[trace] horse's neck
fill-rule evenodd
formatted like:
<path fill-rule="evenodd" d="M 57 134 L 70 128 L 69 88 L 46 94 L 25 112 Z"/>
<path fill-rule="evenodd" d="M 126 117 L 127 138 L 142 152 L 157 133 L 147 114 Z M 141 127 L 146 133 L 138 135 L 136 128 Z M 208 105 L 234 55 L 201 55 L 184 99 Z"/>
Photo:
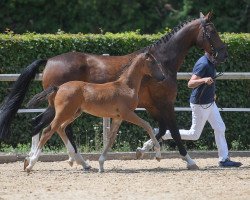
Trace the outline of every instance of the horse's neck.
<path fill-rule="evenodd" d="M 184 60 L 186 55 L 187 55 L 189 49 L 196 44 L 196 40 L 198 32 L 199 25 L 199 21 L 197 20 L 193 20 L 195 21 L 190 22 L 183 27 L 172 36 L 169 41 L 165 42 L 162 41 L 159 45 L 155 46 L 155 55 L 157 59 L 161 62 L 163 66 L 169 70 L 174 73 L 177 73 Z"/>
<path fill-rule="evenodd" d="M 117 80 L 123 84 L 126 84 L 129 88 L 134 89 L 138 92 L 141 84 L 141 81 L 144 75 L 144 74 L 141 73 L 141 65 L 132 64 L 120 77 L 120 78 Z"/>

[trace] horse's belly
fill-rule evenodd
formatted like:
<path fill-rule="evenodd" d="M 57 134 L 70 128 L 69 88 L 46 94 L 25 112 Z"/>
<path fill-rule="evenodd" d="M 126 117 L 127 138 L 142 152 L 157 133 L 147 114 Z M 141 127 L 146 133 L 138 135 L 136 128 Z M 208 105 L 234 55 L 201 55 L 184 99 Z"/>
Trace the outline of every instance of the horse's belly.
<path fill-rule="evenodd" d="M 119 110 L 116 109 L 112 106 L 114 105 L 107 105 L 105 104 L 95 105 L 86 104 L 81 108 L 83 112 L 90 114 L 94 116 L 101 117 L 115 118 L 119 117 Z"/>

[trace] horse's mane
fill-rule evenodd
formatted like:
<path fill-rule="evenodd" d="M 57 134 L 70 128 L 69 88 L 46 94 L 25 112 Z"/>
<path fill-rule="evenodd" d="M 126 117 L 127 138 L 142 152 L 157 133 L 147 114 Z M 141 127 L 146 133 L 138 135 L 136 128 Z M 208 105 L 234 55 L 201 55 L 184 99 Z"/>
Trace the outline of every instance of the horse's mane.
<path fill-rule="evenodd" d="M 188 24 L 197 19 L 193 18 L 195 19 L 189 19 L 182 22 L 178 25 L 174 27 L 171 31 L 167 33 L 155 42 L 152 44 L 140 50 L 137 51 L 139 52 L 145 52 L 149 50 L 150 48 L 158 46 L 159 44 L 163 42 L 166 43 L 181 29 Z M 122 65 L 121 68 L 117 74 L 118 74 L 118 78 L 126 71 L 133 62 L 134 58 L 131 58 L 128 63 Z"/>
<path fill-rule="evenodd" d="M 143 47 L 143 51 L 150 49 L 150 48 L 158 46 L 159 44 L 163 42 L 166 43 L 172 38 L 175 34 L 176 33 L 186 25 L 195 20 L 197 19 L 190 19 L 188 20 L 187 20 L 183 22 L 182 22 L 178 25 L 173 28 L 169 33 L 167 33 L 158 40 L 152 44 L 144 48 Z"/>

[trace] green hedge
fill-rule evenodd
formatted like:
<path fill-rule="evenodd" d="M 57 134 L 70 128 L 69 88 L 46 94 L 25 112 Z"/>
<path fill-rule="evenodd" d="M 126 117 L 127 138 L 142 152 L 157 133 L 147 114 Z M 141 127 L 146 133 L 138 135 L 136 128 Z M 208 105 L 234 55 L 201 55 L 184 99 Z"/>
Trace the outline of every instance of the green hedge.
<path fill-rule="evenodd" d="M 50 34 L 33 34 L 31 33 L 22 35 L 4 34 L 0 34 L 0 73 L 4 74 L 11 73 L 20 73 L 22 69 L 35 60 L 39 58 L 48 58 L 63 53 L 71 51 L 78 51 L 99 54 L 108 53 L 111 55 L 121 55 L 129 53 L 151 44 L 162 36 L 162 33 L 151 35 L 141 35 L 136 32 L 130 32 L 117 34 L 107 33 L 103 35 L 85 34 L 58 34 L 54 35 Z M 225 33 L 220 35 L 228 47 L 230 57 L 228 61 L 218 67 L 218 71 L 237 72 L 245 72 L 249 71 L 250 62 L 250 34 L 246 33 L 239 34 L 229 33 Z M 227 129 L 226 135 L 230 149 L 239 150 L 249 149 L 250 141 L 249 129 L 250 127 L 250 114 L 246 112 L 221 112 L 222 116 L 226 124 Z M 222 107 L 235 107 L 250 108 L 250 80 L 218 80 L 217 87 L 218 105 Z M 102 128 L 102 119 L 83 114 L 74 124 L 75 137 L 78 145 L 83 144 L 89 148 L 88 150 L 96 150 L 100 149 L 100 143 Z M 133 150 L 149 138 L 143 130 L 133 125 L 124 122 L 120 129 L 117 142 L 115 147 Z M 30 134 L 32 128 L 28 121 L 37 114 L 18 114 L 11 128 L 13 134 L 7 143 L 15 146 L 19 144 L 26 144 L 30 142 Z M 216 149 L 212 130 L 210 126 L 206 125 L 202 135 L 201 139 L 195 142 L 185 142 L 189 149 Z M 182 72 L 191 72 L 193 65 L 203 52 L 196 48 L 192 48 L 187 56 L 183 65 L 180 70 Z M 188 100 L 190 91 L 187 87 L 187 81 L 178 81 L 179 86 L 176 106 L 189 106 Z M 189 128 L 191 124 L 191 112 L 177 112 L 177 119 L 180 128 Z M 32 96 L 42 90 L 41 83 L 34 81 L 27 96 L 23 107 Z M 7 95 L 12 83 L 8 82 L 0 82 L 0 101 L 2 102 L 5 96 Z M 139 115 L 150 122 L 154 128 L 158 124 L 145 112 L 137 111 Z M 57 147 L 62 145 L 57 136 L 53 136 L 48 145 Z M 176 148 L 173 141 L 163 142 L 171 149 Z"/>

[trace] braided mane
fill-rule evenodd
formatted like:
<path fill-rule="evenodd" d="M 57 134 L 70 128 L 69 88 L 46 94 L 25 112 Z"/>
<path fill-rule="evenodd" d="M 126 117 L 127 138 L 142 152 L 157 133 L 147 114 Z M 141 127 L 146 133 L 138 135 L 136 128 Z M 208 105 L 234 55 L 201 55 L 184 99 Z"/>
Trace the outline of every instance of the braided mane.
<path fill-rule="evenodd" d="M 151 47 L 155 47 L 159 44 L 163 42 L 166 43 L 172 38 L 175 34 L 176 33 L 182 28 L 189 23 L 194 20 L 197 20 L 195 19 L 189 19 L 191 20 L 187 20 L 181 23 L 172 29 L 171 32 L 168 33 L 152 44 L 146 47 L 145 47 L 144 51 L 151 48 Z"/>

